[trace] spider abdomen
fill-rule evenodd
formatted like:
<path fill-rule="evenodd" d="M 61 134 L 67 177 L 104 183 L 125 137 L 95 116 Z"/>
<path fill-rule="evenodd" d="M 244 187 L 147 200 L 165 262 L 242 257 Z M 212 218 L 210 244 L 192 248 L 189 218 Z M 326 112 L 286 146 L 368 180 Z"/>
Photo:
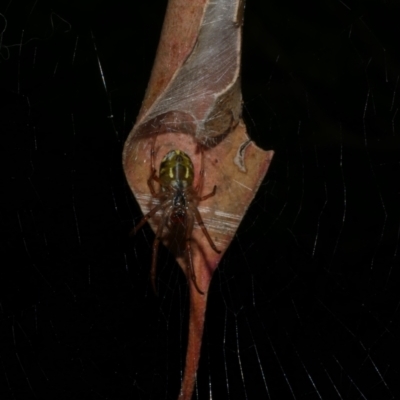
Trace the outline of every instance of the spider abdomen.
<path fill-rule="evenodd" d="M 189 156 L 181 150 L 172 150 L 165 155 L 160 165 L 159 178 L 162 187 L 172 187 L 177 189 L 184 190 L 193 185 L 194 175 L 194 166 Z"/>

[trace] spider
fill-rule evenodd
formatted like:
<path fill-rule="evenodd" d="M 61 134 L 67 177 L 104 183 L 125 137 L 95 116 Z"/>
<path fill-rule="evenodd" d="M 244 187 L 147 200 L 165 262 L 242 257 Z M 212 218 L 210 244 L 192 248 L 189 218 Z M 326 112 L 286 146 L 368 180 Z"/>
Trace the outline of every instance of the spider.
<path fill-rule="evenodd" d="M 158 177 L 154 163 L 154 142 L 151 149 L 151 166 L 152 170 L 151 175 L 147 182 L 149 188 L 152 196 L 160 201 L 150 212 L 146 214 L 133 230 L 131 234 L 135 235 L 142 226 L 160 210 L 162 210 L 160 222 L 158 226 L 153 244 L 152 263 L 150 274 L 153 291 L 157 295 L 155 280 L 156 276 L 156 268 L 158 249 L 162 236 L 163 231 L 166 225 L 171 228 L 181 225 L 184 229 L 184 234 L 186 250 L 188 261 L 187 267 L 189 275 L 196 289 L 200 294 L 204 294 L 197 285 L 192 256 L 191 239 L 195 218 L 210 246 L 215 252 L 220 253 L 210 236 L 205 226 L 197 207 L 198 203 L 214 196 L 216 192 L 216 185 L 210 193 L 204 196 L 200 196 L 203 184 L 204 174 L 204 157 L 202 149 L 200 145 L 201 155 L 201 168 L 199 172 L 199 180 L 197 186 L 193 188 L 194 174 L 194 166 L 189 156 L 184 152 L 180 150 L 171 150 L 164 157 L 161 162 Z M 153 184 L 153 181 L 157 182 L 160 186 L 160 190 L 157 194 Z"/>

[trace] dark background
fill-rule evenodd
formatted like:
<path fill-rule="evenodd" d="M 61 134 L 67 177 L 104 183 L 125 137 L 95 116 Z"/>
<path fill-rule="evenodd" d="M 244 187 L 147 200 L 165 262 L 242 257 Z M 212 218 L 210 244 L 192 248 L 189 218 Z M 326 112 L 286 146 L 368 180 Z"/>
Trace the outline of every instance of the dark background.
<path fill-rule="evenodd" d="M 399 383 L 400 297 L 399 275 L 400 179 L 400 97 L 399 6 L 397 1 L 314 1 L 248 0 L 245 14 L 243 64 L 244 115 L 251 136 L 262 148 L 276 150 L 270 170 L 214 277 L 211 288 L 197 389 L 197 398 L 234 399 L 400 399 Z M 177 399 L 186 351 L 188 298 L 185 278 L 166 249 L 160 249 L 158 269 L 159 298 L 152 293 L 148 278 L 153 234 L 148 226 L 133 240 L 127 234 L 142 215 L 126 184 L 121 165 L 122 146 L 137 116 L 149 76 L 167 1 L 46 1 L 6 0 L 0 7 L 0 64 L 1 210 L 0 343 L 0 399 Z"/>

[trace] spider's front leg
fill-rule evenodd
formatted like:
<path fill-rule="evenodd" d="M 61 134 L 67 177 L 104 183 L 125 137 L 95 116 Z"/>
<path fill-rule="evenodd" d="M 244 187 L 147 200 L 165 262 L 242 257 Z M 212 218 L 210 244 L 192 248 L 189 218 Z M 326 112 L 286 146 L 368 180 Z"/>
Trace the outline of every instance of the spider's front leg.
<path fill-rule="evenodd" d="M 201 154 L 201 161 L 199 173 L 198 183 L 194 190 L 196 194 L 201 193 L 203 187 L 204 179 L 204 172 L 205 174 L 204 167 L 204 153 L 203 146 L 199 144 L 198 143 L 198 148 Z"/>
<path fill-rule="evenodd" d="M 160 180 L 158 176 L 157 175 L 157 171 L 155 167 L 155 147 L 154 149 L 155 140 L 154 140 L 150 151 L 151 165 L 151 174 L 148 180 L 147 181 L 148 186 L 153 197 L 157 198 L 161 196 L 160 195 L 159 193 L 157 194 L 153 184 L 153 180 L 160 184 Z"/>
<path fill-rule="evenodd" d="M 217 188 L 215 184 L 213 190 L 213 191 L 206 195 L 198 198 L 198 201 L 203 201 L 209 198 L 214 196 L 216 193 L 216 188 Z"/>
<path fill-rule="evenodd" d="M 159 178 L 156 174 L 156 170 L 154 169 L 150 177 L 147 181 L 148 186 L 150 190 L 151 194 L 154 198 L 158 198 L 163 194 L 161 193 L 157 193 L 152 182 L 155 181 L 158 183 L 160 182 Z"/>
<path fill-rule="evenodd" d="M 156 170 L 154 166 L 154 153 L 155 155 L 154 146 L 154 142 L 151 149 L 151 155 L 152 171 L 151 175 L 147 181 L 148 186 L 152 196 L 155 198 L 160 198 L 163 196 L 163 192 L 157 193 L 153 185 L 153 181 L 160 182 Z M 131 235 L 135 235 L 140 228 L 153 216 L 154 216 L 156 212 L 166 205 L 161 201 L 161 203 L 153 208 L 149 213 L 145 215 L 136 227 L 132 230 Z"/>

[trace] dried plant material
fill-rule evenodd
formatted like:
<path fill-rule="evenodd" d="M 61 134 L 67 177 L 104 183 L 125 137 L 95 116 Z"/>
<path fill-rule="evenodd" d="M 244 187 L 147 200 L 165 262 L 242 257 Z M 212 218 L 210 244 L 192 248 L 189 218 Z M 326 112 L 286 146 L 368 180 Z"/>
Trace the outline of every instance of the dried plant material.
<path fill-rule="evenodd" d="M 215 251 L 199 226 L 195 224 L 191 237 L 191 244 L 196 281 L 187 276 L 190 289 L 190 307 L 189 338 L 185 370 L 179 400 L 189 400 L 192 396 L 200 353 L 208 291 L 212 276 L 223 254 L 229 245 L 270 164 L 274 152 L 260 150 L 249 138 L 241 118 L 240 63 L 241 29 L 244 5 L 239 1 L 228 0 L 187 2 L 180 0 L 172 0 L 169 4 L 155 64 L 144 102 L 136 123 L 126 142 L 123 156 L 124 168 L 128 182 L 145 215 L 158 204 L 158 199 L 151 193 L 147 182 L 152 174 L 151 155 L 154 148 L 154 166 L 158 169 L 164 156 L 172 150 L 184 151 L 192 160 L 194 171 L 194 186 L 198 185 L 201 166 L 204 161 L 204 180 L 200 196 L 210 193 L 217 187 L 215 195 L 198 204 L 199 211 L 212 240 L 221 253 Z M 173 252 L 184 273 L 188 275 L 188 255 L 184 245 L 177 240 L 172 228 L 160 240 Z M 158 212 L 148 221 L 156 233 L 162 213 Z"/>

